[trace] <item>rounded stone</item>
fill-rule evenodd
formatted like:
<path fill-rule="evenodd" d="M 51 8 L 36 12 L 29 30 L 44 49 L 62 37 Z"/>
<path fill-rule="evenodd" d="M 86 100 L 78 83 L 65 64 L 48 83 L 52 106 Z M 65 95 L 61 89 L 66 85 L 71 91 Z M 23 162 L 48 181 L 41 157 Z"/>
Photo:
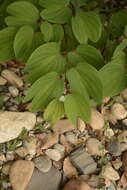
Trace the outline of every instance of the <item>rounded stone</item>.
<path fill-rule="evenodd" d="M 15 162 L 14 163 L 11 167 L 9 175 L 10 181 L 12 186 L 14 190 L 25 190 L 25 189 L 27 186 L 32 176 L 34 170 L 34 166 L 33 162 L 29 161 L 21 160 L 19 160 Z"/>
<path fill-rule="evenodd" d="M 102 156 L 103 154 L 103 150 L 100 148 L 102 148 L 102 144 L 101 143 L 98 139 L 94 138 L 89 138 L 87 141 L 86 146 L 88 150 L 88 151 L 91 155 Z"/>
<path fill-rule="evenodd" d="M 94 109 L 93 109 L 91 114 L 91 118 L 90 125 L 93 129 L 94 130 L 101 130 L 104 126 L 104 121 L 103 117 L 101 113 Z"/>
<path fill-rule="evenodd" d="M 36 158 L 35 157 L 34 162 L 36 167 L 42 172 L 47 172 L 51 169 L 52 165 L 52 161 L 46 156 L 40 156 Z"/>
<path fill-rule="evenodd" d="M 17 97 L 19 93 L 19 91 L 16 87 L 12 86 L 11 86 L 8 88 L 10 93 L 13 97 Z"/>
<path fill-rule="evenodd" d="M 111 108 L 111 113 L 114 115 L 117 120 L 120 120 L 125 118 L 126 116 L 127 118 L 127 112 L 122 104 L 118 103 L 115 103 Z"/>
<path fill-rule="evenodd" d="M 47 151 L 45 152 L 47 156 L 51 159 L 55 161 L 59 161 L 62 157 L 61 153 L 59 151 L 55 149 L 47 149 L 49 150 L 45 150 Z"/>

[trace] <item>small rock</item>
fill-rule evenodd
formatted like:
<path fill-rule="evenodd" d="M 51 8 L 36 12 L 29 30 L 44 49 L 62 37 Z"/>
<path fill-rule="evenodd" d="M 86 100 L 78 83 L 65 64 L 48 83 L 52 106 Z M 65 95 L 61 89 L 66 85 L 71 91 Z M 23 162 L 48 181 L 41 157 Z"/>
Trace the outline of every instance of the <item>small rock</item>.
<path fill-rule="evenodd" d="M 113 161 L 112 160 L 112 164 L 116 170 L 119 170 L 122 166 L 122 164 L 121 160 L 117 159 Z"/>
<path fill-rule="evenodd" d="M 114 132 L 111 128 L 107 128 L 104 132 L 104 135 L 109 138 L 113 137 L 114 136 Z"/>
<path fill-rule="evenodd" d="M 19 91 L 16 87 L 12 86 L 10 86 L 9 89 L 10 94 L 14 97 L 17 97 L 19 93 Z"/>
<path fill-rule="evenodd" d="M 61 154 L 58 150 L 54 149 L 47 149 L 45 153 L 46 153 L 47 156 L 51 159 L 55 161 L 59 161 L 62 157 Z"/>
<path fill-rule="evenodd" d="M 0 85 L 5 85 L 7 82 L 7 80 L 0 76 Z"/>
<path fill-rule="evenodd" d="M 95 172 L 97 168 L 97 164 L 96 163 L 90 155 L 81 148 L 78 148 L 78 149 L 74 151 L 74 152 L 70 154 L 70 159 L 72 163 L 78 170 L 84 174 L 91 174 Z"/>
<path fill-rule="evenodd" d="M 5 155 L 1 153 L 0 156 L 0 162 L 5 162 L 6 160 Z"/>
<path fill-rule="evenodd" d="M 2 173 L 5 175 L 9 175 L 9 172 L 12 164 L 10 163 L 6 163 L 8 164 L 3 165 L 2 169 Z"/>
<path fill-rule="evenodd" d="M 66 183 L 63 189 L 64 190 L 92 190 L 92 189 L 88 184 L 83 181 L 76 179 L 71 179 L 70 181 Z"/>
<path fill-rule="evenodd" d="M 21 160 L 19 160 L 15 162 L 14 163 L 11 167 L 9 175 L 10 179 L 10 181 L 14 190 L 25 190 L 26 186 L 27 186 L 32 176 L 34 170 L 34 166 L 33 162 L 29 161 Z"/>
<path fill-rule="evenodd" d="M 122 121 L 125 126 L 127 126 L 127 119 L 125 119 L 123 120 Z"/>
<path fill-rule="evenodd" d="M 115 186 L 112 182 L 109 187 L 108 186 L 107 190 L 116 190 Z M 119 190 L 119 189 L 118 188 L 118 190 Z"/>
<path fill-rule="evenodd" d="M 13 71 L 7 70 L 3 70 L 1 74 L 3 78 L 4 78 L 12 85 L 18 88 L 21 88 L 23 86 L 23 82 L 21 78 L 14 73 Z"/>
<path fill-rule="evenodd" d="M 28 153 L 27 149 L 23 147 L 19 147 L 21 148 L 17 148 L 15 151 L 15 152 L 19 157 L 24 158 Z"/>
<path fill-rule="evenodd" d="M 58 143 L 59 137 L 57 133 L 49 133 L 49 135 L 48 133 L 42 141 L 42 145 L 43 144 L 41 148 L 42 149 L 47 149 L 54 145 L 54 144 Z"/>
<path fill-rule="evenodd" d="M 61 134 L 63 135 L 60 135 L 60 143 L 64 146 L 67 153 L 70 153 L 73 149 L 73 145 L 67 142 L 65 135 Z"/>
<path fill-rule="evenodd" d="M 101 130 L 104 126 L 104 121 L 103 117 L 100 112 L 96 111 L 98 110 L 93 109 L 92 111 L 90 125 L 93 129 L 94 130 Z"/>
<path fill-rule="evenodd" d="M 116 181 L 120 179 L 120 177 L 117 171 L 113 169 L 111 165 L 108 164 L 107 166 L 103 168 L 102 173 L 102 177 L 105 177 L 103 178 L 108 179 L 112 181 Z"/>
<path fill-rule="evenodd" d="M 55 144 L 53 148 L 60 152 L 62 158 L 64 155 L 65 151 L 65 147 L 63 145 L 59 144 Z"/>
<path fill-rule="evenodd" d="M 81 133 L 84 132 L 84 131 L 86 127 L 86 125 L 84 121 L 80 119 L 78 121 L 78 129 Z"/>
<path fill-rule="evenodd" d="M 127 151 L 125 151 L 122 157 L 122 161 L 124 170 L 126 173 L 126 177 L 127 175 Z"/>
<path fill-rule="evenodd" d="M 94 138 L 89 138 L 87 141 L 86 146 L 88 150 L 88 153 L 89 151 L 90 155 L 101 156 L 104 154 L 104 149 L 102 149 L 102 145 L 100 141 L 98 139 Z"/>
<path fill-rule="evenodd" d="M 76 144 L 77 143 L 77 139 L 76 135 L 72 132 L 67 132 L 65 136 L 67 141 L 72 144 Z"/>
<path fill-rule="evenodd" d="M 78 173 L 76 169 L 72 164 L 69 158 L 70 157 L 68 157 L 64 159 L 63 167 L 64 175 L 68 178 L 70 178 L 78 176 Z"/>
<path fill-rule="evenodd" d="M 61 182 L 61 176 L 62 178 L 61 172 L 53 167 L 52 168 L 49 172 L 43 173 L 44 172 L 39 172 L 39 170 L 34 170 L 34 172 L 30 181 L 26 189 L 24 190 L 36 190 L 34 189 L 41 190 L 58 190 Z"/>
<path fill-rule="evenodd" d="M 121 146 L 119 142 L 117 141 L 119 140 L 111 140 L 110 142 L 109 140 L 108 147 L 107 148 L 109 152 L 115 156 L 120 156 L 122 152 L 121 150 Z"/>
<path fill-rule="evenodd" d="M 40 156 L 36 158 L 35 157 L 34 162 L 36 167 L 42 172 L 47 172 L 51 169 L 52 165 L 52 161 L 46 156 Z"/>
<path fill-rule="evenodd" d="M 115 103 L 111 108 L 111 111 L 113 115 L 114 115 L 117 120 L 120 120 L 125 118 L 126 116 L 127 118 L 127 112 L 123 106 L 123 105 L 119 103 Z"/>
<path fill-rule="evenodd" d="M 6 160 L 9 161 L 13 161 L 15 157 L 14 152 L 7 152 L 6 155 Z"/>
<path fill-rule="evenodd" d="M 53 131 L 59 134 L 65 133 L 66 132 L 71 131 L 75 129 L 75 127 L 70 121 L 66 119 L 67 120 L 60 120 L 57 122 L 56 123 L 53 127 Z"/>
<path fill-rule="evenodd" d="M 23 145 L 26 149 L 28 153 L 29 154 L 33 156 L 36 154 L 36 149 L 37 141 L 36 137 L 30 136 L 28 137 L 24 140 Z"/>
<path fill-rule="evenodd" d="M 11 140 L 17 138 L 23 129 L 26 128 L 27 130 L 31 130 L 35 126 L 36 120 L 36 118 L 35 114 L 27 112 L 14 112 L 2 111 L 4 112 L 0 112 L 0 143 L 3 143 Z"/>
<path fill-rule="evenodd" d="M 127 100 L 127 88 L 125 89 L 124 90 L 121 94 L 124 99 Z"/>
<path fill-rule="evenodd" d="M 98 188 L 101 189 L 99 188 L 101 185 L 101 181 L 98 177 L 97 175 L 92 175 L 87 181 L 88 185 L 89 185 L 94 188 Z"/>
<path fill-rule="evenodd" d="M 119 142 L 122 143 L 127 143 L 127 131 L 123 131 L 122 133 L 117 136 L 119 137 L 117 137 Z"/>

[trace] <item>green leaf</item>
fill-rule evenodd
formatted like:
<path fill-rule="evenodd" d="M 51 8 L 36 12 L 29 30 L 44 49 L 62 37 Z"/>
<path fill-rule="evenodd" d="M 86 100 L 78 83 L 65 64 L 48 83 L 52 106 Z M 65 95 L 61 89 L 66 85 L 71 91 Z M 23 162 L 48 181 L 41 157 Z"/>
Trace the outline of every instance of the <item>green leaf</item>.
<path fill-rule="evenodd" d="M 41 32 L 43 35 L 44 41 L 47 42 L 51 41 L 51 40 L 53 36 L 53 28 L 52 24 L 51 24 L 46 21 L 42 23 L 40 27 L 41 31 Z"/>
<path fill-rule="evenodd" d="M 79 73 L 83 81 L 83 83 L 90 97 L 92 97 L 96 102 L 100 103 L 102 102 L 103 94 L 103 88 L 102 83 L 99 77 L 99 73 L 94 67 L 89 64 L 85 62 L 81 63 L 79 63 L 76 67 L 76 69 Z"/>
<path fill-rule="evenodd" d="M 89 97 L 85 87 L 79 74 L 74 68 L 71 68 L 71 69 L 67 71 L 67 79 L 68 79 L 71 91 L 71 93 L 75 93 L 75 92 L 82 95 L 87 102 L 89 102 Z"/>
<path fill-rule="evenodd" d="M 59 101 L 60 100 L 55 99 L 49 103 L 44 113 L 44 119 L 49 121 L 54 124 L 54 123 L 60 119 L 64 114 L 64 103 Z"/>
<path fill-rule="evenodd" d="M 75 52 L 68 52 L 67 57 L 68 62 L 68 66 L 69 68 L 73 66 L 75 66 L 79 63 L 84 61 L 83 57 L 82 57 Z"/>
<path fill-rule="evenodd" d="M 99 50 L 98 50 L 94 47 L 90 45 L 87 45 L 83 44 L 85 45 L 80 45 L 78 46 L 76 51 L 77 51 L 78 54 L 84 58 L 84 60 L 96 68 L 99 69 L 104 65 L 104 60 Z"/>
<path fill-rule="evenodd" d="M 66 62 L 65 58 L 61 55 L 60 54 L 60 47 L 58 43 L 52 42 L 51 42 L 44 44 L 39 47 L 33 52 L 28 60 L 27 64 L 26 65 L 25 71 L 30 71 L 30 76 L 29 74 L 28 79 L 33 82 L 37 79 L 44 74 L 45 74 L 50 71 L 55 71 L 59 73 L 63 72 L 65 68 Z"/>
<path fill-rule="evenodd" d="M 56 0 L 39 0 L 39 4 L 43 7 L 45 8 L 49 8 L 54 6 L 58 6 L 57 5 L 61 7 L 64 7 L 68 5 L 70 0 L 60 0 L 62 1 Z"/>
<path fill-rule="evenodd" d="M 41 16 L 43 19 L 53 23 L 58 23 L 62 24 L 66 23 L 70 20 L 72 13 L 70 8 L 66 7 L 62 7 L 62 8 L 58 6 L 59 7 L 54 7 L 56 8 L 52 7 L 47 9 L 45 9 L 41 12 Z"/>
<path fill-rule="evenodd" d="M 24 26 L 20 28 L 16 34 L 14 41 L 14 49 L 15 55 L 17 59 L 22 61 L 26 61 L 32 52 L 31 51 L 31 47 L 32 45 L 34 32 L 32 27 L 30 26 Z"/>
<path fill-rule="evenodd" d="M 116 63 L 116 64 L 111 62 L 111 63 L 106 64 L 99 72 L 100 76 L 103 86 L 103 95 L 104 97 L 109 96 L 114 96 L 120 93 L 123 89 L 127 87 L 127 79 L 125 66 L 124 62 L 123 64 Z"/>
<path fill-rule="evenodd" d="M 72 17 L 72 29 L 75 36 L 78 41 L 78 42 L 82 44 L 82 43 L 86 44 L 88 41 L 88 36 L 86 32 L 86 28 L 84 20 L 82 16 L 80 15 L 82 14 L 77 13 L 76 16 Z"/>
<path fill-rule="evenodd" d="M 17 31 L 18 30 L 14 27 L 8 27 L 0 31 L 0 62 L 10 61 L 11 60 L 15 58 L 13 47 L 13 42 L 15 35 Z"/>
<path fill-rule="evenodd" d="M 117 55 L 123 51 L 127 46 L 127 39 L 126 39 L 122 41 L 116 48 L 113 54 L 113 57 L 117 56 Z"/>
<path fill-rule="evenodd" d="M 20 2 L 15 2 L 9 5 L 7 9 L 7 12 L 13 16 L 7 16 L 5 20 L 6 24 L 9 26 L 15 26 L 30 25 L 35 26 L 37 23 L 38 18 L 39 20 L 39 12 L 38 10 L 32 3 L 24 1 L 18 1 Z"/>
<path fill-rule="evenodd" d="M 101 21 L 98 14 L 92 11 L 86 12 L 81 12 L 81 11 L 77 13 L 75 17 L 72 18 L 72 29 L 76 38 L 79 42 L 79 43 L 84 44 L 82 43 L 87 43 L 88 39 L 89 39 L 94 42 L 97 42 L 101 36 L 102 30 L 102 26 Z"/>
<path fill-rule="evenodd" d="M 29 90 L 23 102 L 27 102 L 31 100 L 32 98 L 32 101 L 29 107 L 30 111 L 39 111 L 44 110 L 47 105 L 52 99 L 57 97 L 59 93 L 59 97 L 63 92 L 63 88 L 57 89 L 56 88 L 57 85 L 60 85 L 58 74 L 55 72 L 50 72 L 37 80 L 32 86 Z M 55 93 L 54 91 L 55 88 Z M 61 84 L 62 86 L 62 83 Z"/>
<path fill-rule="evenodd" d="M 65 112 L 67 116 L 72 122 L 75 125 L 77 125 L 78 118 L 81 118 L 83 121 L 88 122 L 90 121 L 91 111 L 90 107 L 89 102 L 86 101 L 82 95 L 75 93 L 73 94 L 67 95 L 64 102 Z"/>
<path fill-rule="evenodd" d="M 61 41 L 64 37 L 64 32 L 63 27 L 59 24 L 55 24 L 51 25 L 53 26 L 53 34 L 52 41 L 57 42 Z"/>

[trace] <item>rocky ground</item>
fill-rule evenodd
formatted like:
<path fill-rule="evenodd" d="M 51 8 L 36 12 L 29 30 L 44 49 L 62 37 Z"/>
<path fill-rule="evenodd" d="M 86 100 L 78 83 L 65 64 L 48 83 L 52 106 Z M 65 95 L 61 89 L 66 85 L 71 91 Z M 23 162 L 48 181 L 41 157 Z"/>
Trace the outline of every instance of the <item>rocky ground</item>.
<path fill-rule="evenodd" d="M 17 67 L 17 64 L 12 62 L 7 64 L 2 64 L 2 70 L 0 78 L 0 106 L 1 110 L 0 115 L 0 190 L 51 190 L 127 190 L 127 88 L 120 95 L 113 98 L 108 97 L 104 99 L 103 104 L 98 107 L 94 104 L 91 121 L 89 125 L 80 120 L 77 128 L 71 124 L 69 120 L 65 119 L 59 121 L 52 127 L 42 119 L 42 113 L 30 113 L 27 109 L 27 105 L 22 103 L 22 99 L 30 85 L 24 82 L 24 73 L 21 72 L 22 65 Z"/>

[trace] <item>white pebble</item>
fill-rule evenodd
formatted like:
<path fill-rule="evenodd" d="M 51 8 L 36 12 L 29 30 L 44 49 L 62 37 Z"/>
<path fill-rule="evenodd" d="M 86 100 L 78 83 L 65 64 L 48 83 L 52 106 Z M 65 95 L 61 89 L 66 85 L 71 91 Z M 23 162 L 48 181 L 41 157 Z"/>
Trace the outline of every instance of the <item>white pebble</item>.
<path fill-rule="evenodd" d="M 19 90 L 15 87 L 11 86 L 7 89 L 9 89 L 9 91 L 13 97 L 17 97 L 19 93 Z"/>
<path fill-rule="evenodd" d="M 111 112 L 115 117 L 118 121 L 119 120 L 126 118 L 124 117 L 127 117 L 127 112 L 123 106 L 123 105 L 119 103 L 115 103 L 111 108 Z"/>

